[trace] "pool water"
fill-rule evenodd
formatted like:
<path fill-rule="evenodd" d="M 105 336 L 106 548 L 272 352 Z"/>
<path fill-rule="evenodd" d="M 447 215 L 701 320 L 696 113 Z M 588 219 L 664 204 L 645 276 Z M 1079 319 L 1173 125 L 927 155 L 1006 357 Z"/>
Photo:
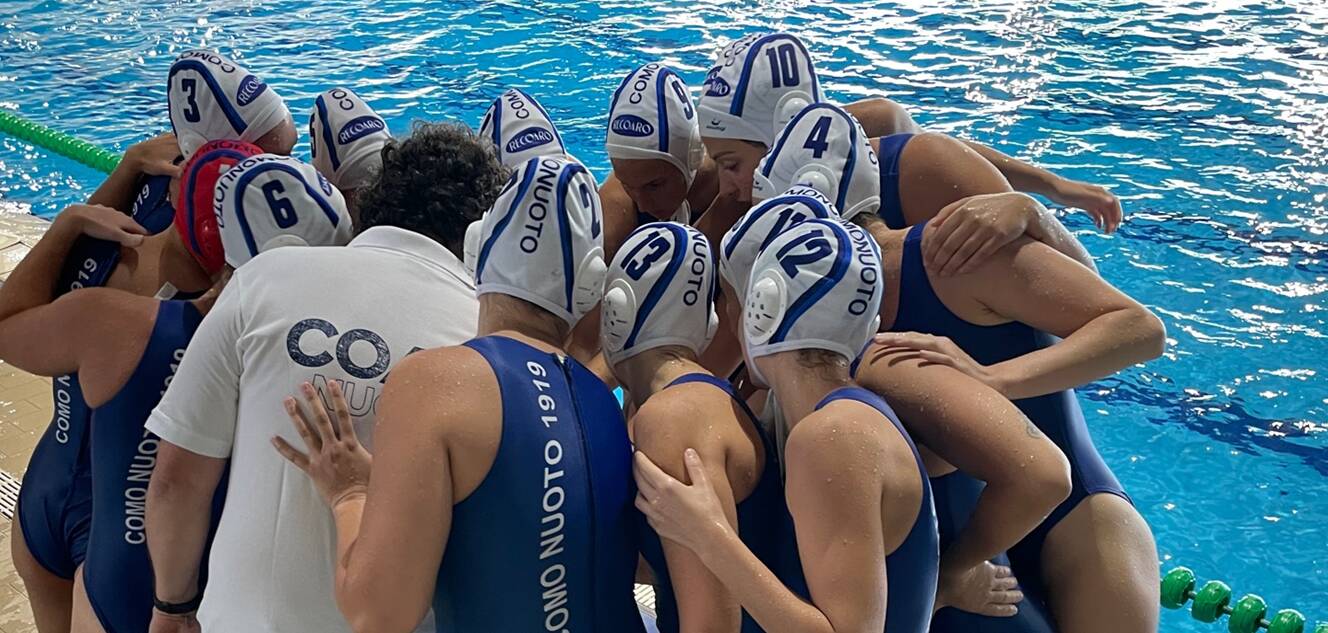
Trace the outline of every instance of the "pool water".
<path fill-rule="evenodd" d="M 315 94 L 338 83 L 354 87 L 401 133 L 417 118 L 478 122 L 488 103 L 508 86 L 520 86 L 544 102 L 572 150 L 602 178 L 608 171 L 602 146 L 606 107 L 620 77 L 641 62 L 663 59 L 698 87 L 715 46 L 755 30 L 794 30 L 808 41 L 829 96 L 841 101 L 882 94 L 908 104 L 924 126 L 984 142 L 1070 176 L 1111 186 L 1124 202 L 1128 221 L 1114 238 L 1098 235 L 1082 213 L 1065 215 L 1111 281 L 1158 312 L 1170 331 L 1166 357 L 1080 390 L 1097 444 L 1156 532 L 1164 567 L 1181 564 L 1265 597 L 1273 608 L 1298 607 L 1313 621 L 1328 619 L 1328 337 L 1328 6 L 1314 0 L 1285 2 L 1055 1 L 766 2 L 615 0 L 607 2 L 140 2 L 89 0 L 77 2 L 0 2 L 0 106 L 116 149 L 168 128 L 164 88 L 168 64 L 182 49 L 206 45 L 238 58 L 288 99 L 302 128 Z M 0 199 L 24 202 L 46 217 L 91 193 L 100 175 L 7 138 L 0 141 Z M 1218 631 L 1179 612 L 1166 612 L 1163 631 Z"/>

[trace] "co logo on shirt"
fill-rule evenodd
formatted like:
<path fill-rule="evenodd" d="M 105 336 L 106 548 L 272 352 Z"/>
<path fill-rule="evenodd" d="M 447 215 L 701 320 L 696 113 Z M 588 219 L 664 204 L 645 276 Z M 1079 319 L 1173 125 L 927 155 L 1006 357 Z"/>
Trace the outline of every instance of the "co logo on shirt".
<path fill-rule="evenodd" d="M 380 335 L 370 330 L 358 328 L 341 333 L 335 325 L 325 319 L 310 318 L 299 321 L 290 328 L 287 337 L 287 350 L 291 359 L 302 366 L 314 368 L 326 366 L 335 361 L 347 374 L 360 379 L 370 379 L 386 375 L 391 363 L 391 355 L 388 345 Z M 372 349 L 372 361 L 365 363 L 367 357 L 361 350 L 358 362 L 351 352 L 358 348 L 364 350 Z M 305 335 L 311 332 L 322 333 L 322 337 Z"/>

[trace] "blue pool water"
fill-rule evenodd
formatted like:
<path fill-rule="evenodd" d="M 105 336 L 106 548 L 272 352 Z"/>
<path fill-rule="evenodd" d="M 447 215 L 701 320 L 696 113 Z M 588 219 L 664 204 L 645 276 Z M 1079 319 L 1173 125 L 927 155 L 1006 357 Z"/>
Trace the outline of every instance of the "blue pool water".
<path fill-rule="evenodd" d="M 1328 375 L 1328 236 L 1328 7 L 1316 0 L 1193 2 L 1052 1 L 804 2 L 632 1 L 584 2 L 141 2 L 89 0 L 78 2 L 0 2 L 0 105 L 117 149 L 166 128 L 164 78 L 175 52 L 207 45 L 239 58 L 285 96 L 303 121 L 316 93 L 337 83 L 355 87 L 402 133 L 413 118 L 448 118 L 476 124 L 489 101 L 507 86 L 521 86 L 544 101 L 574 152 L 602 177 L 608 170 L 602 147 L 606 105 L 619 78 L 638 63 L 663 58 L 697 86 L 716 45 L 757 29 L 791 28 L 808 40 L 830 96 L 841 100 L 884 94 L 908 104 L 925 126 L 985 142 L 1077 178 L 1111 185 L 1124 201 L 1128 221 L 1116 237 L 1102 237 L 1079 213 L 1066 215 L 1111 280 L 1161 314 L 1172 337 L 1165 357 L 1080 391 L 1100 448 L 1156 531 L 1164 566 L 1183 564 L 1265 597 L 1274 607 L 1293 606 L 1328 621 Z M 97 173 L 5 138 L 0 141 L 0 198 L 28 203 L 44 216 L 86 196 L 100 180 Z M 1218 631 L 1170 611 L 1162 619 L 1165 631 Z"/>

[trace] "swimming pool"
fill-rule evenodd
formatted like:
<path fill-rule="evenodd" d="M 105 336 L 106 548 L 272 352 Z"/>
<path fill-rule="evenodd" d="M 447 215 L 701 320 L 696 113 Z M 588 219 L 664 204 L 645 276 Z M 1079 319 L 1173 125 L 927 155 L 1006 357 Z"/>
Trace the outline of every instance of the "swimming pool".
<path fill-rule="evenodd" d="M 1127 222 L 1115 238 L 1100 237 L 1081 214 L 1067 216 L 1109 279 L 1162 315 L 1172 339 L 1165 358 L 1080 390 L 1099 447 L 1154 528 L 1165 566 L 1188 564 L 1203 578 L 1224 578 L 1239 592 L 1260 592 L 1273 608 L 1298 607 L 1313 621 L 1328 620 L 1328 392 L 1324 371 L 1328 348 L 1328 9 L 1318 2 L 957 2 L 837 2 L 833 8 L 801 1 L 425 2 L 176 2 L 151 8 L 116 0 L 95 2 L 0 2 L 0 106 L 116 149 L 169 126 L 164 107 L 165 72 L 177 51 L 205 45 L 235 56 L 284 94 L 302 125 L 315 94 L 338 83 L 354 86 L 402 133 L 413 118 L 450 118 L 476 125 L 489 101 L 507 86 L 520 86 L 543 101 L 574 153 L 602 178 L 607 172 L 602 130 L 610 94 L 621 76 L 640 62 L 663 58 L 698 87 L 715 45 L 757 29 L 790 28 L 808 40 L 830 96 L 843 101 L 882 93 L 908 104 L 924 126 L 981 140 L 1074 177 L 1112 185 L 1126 206 Z M 98 173 L 3 138 L 0 142 L 0 199 L 26 202 L 44 216 L 85 197 L 99 181 Z M 1165 631 L 1217 631 L 1178 611 L 1162 616 Z"/>

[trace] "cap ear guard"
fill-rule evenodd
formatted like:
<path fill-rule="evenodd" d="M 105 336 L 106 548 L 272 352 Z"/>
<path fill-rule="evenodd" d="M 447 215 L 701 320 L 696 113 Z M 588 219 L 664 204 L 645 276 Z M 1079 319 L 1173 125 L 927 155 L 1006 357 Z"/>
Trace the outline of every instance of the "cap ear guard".
<path fill-rule="evenodd" d="M 690 173 L 688 180 L 689 186 L 702 165 L 705 155 L 705 147 L 701 135 L 700 125 L 698 124 L 692 127 L 688 140 L 687 160 Z"/>
<path fill-rule="evenodd" d="M 810 163 L 801 167 L 794 175 L 792 182 L 793 186 L 801 185 L 808 186 L 832 200 L 838 197 L 840 185 L 840 176 L 831 169 L 820 163 Z"/>
<path fill-rule="evenodd" d="M 577 321 L 601 302 L 604 291 L 604 284 L 607 274 L 607 266 L 603 257 L 603 248 L 595 245 L 582 261 L 576 273 L 572 310 L 573 314 Z"/>
<path fill-rule="evenodd" d="M 602 245 L 602 212 L 594 179 L 579 162 L 568 155 L 533 157 L 520 166 L 481 223 L 475 269 L 477 295 L 501 294 L 523 300 L 557 316 L 573 327 L 602 297 L 605 266 Z"/>
<path fill-rule="evenodd" d="M 603 297 L 601 334 L 602 346 L 607 353 L 620 352 L 624 347 L 633 327 L 636 316 L 637 301 L 632 286 L 622 279 L 616 279 L 610 283 Z"/>
<path fill-rule="evenodd" d="M 486 215 L 468 225 L 463 242 L 463 264 L 470 277 L 474 280 L 481 244 L 481 238 Z"/>
<path fill-rule="evenodd" d="M 809 106 L 816 103 L 811 94 L 801 90 L 791 90 L 780 97 L 776 105 L 773 129 L 774 137 L 778 137 L 788 124 L 801 112 Z"/>
<path fill-rule="evenodd" d="M 778 194 L 772 181 L 758 168 L 753 172 L 753 182 L 752 197 L 753 201 L 762 200 L 768 200 Z"/>
<path fill-rule="evenodd" d="M 762 345 L 769 340 L 782 320 L 787 307 L 787 287 L 783 278 L 772 272 L 768 271 L 753 280 L 747 293 L 743 314 L 745 335 L 749 345 Z"/>

